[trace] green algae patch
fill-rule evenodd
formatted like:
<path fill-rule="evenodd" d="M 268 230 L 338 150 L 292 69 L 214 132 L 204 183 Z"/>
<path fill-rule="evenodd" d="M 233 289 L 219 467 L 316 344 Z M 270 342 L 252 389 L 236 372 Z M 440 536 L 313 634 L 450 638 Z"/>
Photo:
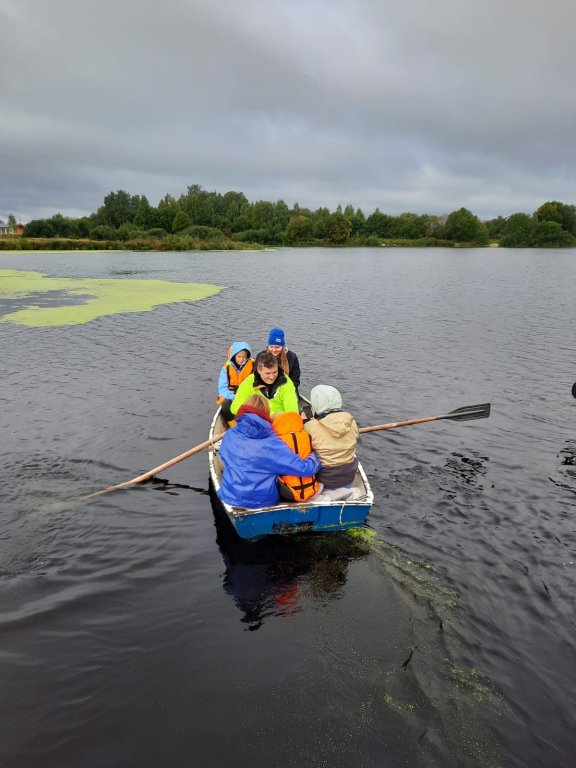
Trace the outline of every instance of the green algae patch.
<path fill-rule="evenodd" d="M 33 327 L 62 326 L 83 324 L 104 316 L 126 313 L 147 312 L 165 304 L 196 301 L 218 294 L 223 287 L 209 284 L 181 283 L 159 280 L 95 278 L 69 278 L 51 277 L 41 273 L 0 269 L 0 300 L 16 300 L 21 304 L 23 300 L 30 298 L 30 305 L 4 315 L 0 321 Z M 61 291 L 63 296 L 81 303 L 58 306 L 42 306 L 38 299 L 44 294 L 53 294 Z"/>
<path fill-rule="evenodd" d="M 362 540 L 368 542 L 375 538 L 377 534 L 374 530 L 364 527 L 358 527 L 354 528 L 349 528 L 346 532 L 349 538 Z"/>

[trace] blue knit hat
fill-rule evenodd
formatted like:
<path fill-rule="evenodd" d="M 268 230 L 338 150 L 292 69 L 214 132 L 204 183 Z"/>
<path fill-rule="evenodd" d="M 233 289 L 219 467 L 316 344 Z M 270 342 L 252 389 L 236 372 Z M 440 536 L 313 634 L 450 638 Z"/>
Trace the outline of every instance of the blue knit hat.
<path fill-rule="evenodd" d="M 268 345 L 275 345 L 285 347 L 285 340 L 284 331 L 279 328 L 273 328 L 270 332 L 268 341 Z"/>

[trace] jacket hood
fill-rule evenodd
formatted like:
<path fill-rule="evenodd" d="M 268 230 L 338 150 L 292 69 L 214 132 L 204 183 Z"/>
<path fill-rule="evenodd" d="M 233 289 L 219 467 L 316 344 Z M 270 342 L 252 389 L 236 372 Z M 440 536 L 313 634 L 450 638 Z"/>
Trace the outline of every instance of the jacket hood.
<path fill-rule="evenodd" d="M 330 413 L 317 422 L 327 429 L 330 433 L 339 438 L 349 434 L 351 431 L 354 420 L 351 414 L 346 412 L 338 411 L 339 412 Z"/>
<path fill-rule="evenodd" d="M 342 397 L 336 388 L 328 385 L 318 385 L 311 390 L 310 398 L 313 414 L 321 414 L 333 411 L 339 411 L 342 407 Z"/>
<path fill-rule="evenodd" d="M 242 350 L 247 350 L 249 360 L 252 356 L 251 348 L 248 343 L 244 341 L 240 341 L 238 342 L 234 342 L 230 347 L 228 351 L 228 360 L 231 361 L 234 356 Z"/>
<path fill-rule="evenodd" d="M 301 432 L 303 429 L 303 423 L 302 418 L 298 413 L 292 412 L 285 412 L 273 420 L 273 426 L 275 433 L 279 435 L 288 434 L 294 432 Z"/>
<path fill-rule="evenodd" d="M 263 439 L 275 433 L 271 423 L 252 413 L 245 413 L 237 419 L 237 425 L 233 429 L 237 430 L 242 434 L 251 439 Z"/>

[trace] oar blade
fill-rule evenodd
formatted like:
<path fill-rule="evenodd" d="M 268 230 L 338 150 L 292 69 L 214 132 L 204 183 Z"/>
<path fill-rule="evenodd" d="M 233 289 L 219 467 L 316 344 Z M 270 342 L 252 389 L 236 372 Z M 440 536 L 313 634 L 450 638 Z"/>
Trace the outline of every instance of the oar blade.
<path fill-rule="evenodd" d="M 440 419 L 447 419 L 459 421 L 471 420 L 485 418 L 489 418 L 491 407 L 491 403 L 485 403 L 476 405 L 463 407 L 455 410 L 445 415 L 437 417 Z"/>

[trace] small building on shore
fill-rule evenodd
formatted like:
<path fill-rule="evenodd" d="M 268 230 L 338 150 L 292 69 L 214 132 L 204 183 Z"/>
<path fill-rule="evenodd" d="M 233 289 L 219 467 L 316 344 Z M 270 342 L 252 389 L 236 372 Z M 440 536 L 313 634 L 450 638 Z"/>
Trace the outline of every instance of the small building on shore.
<path fill-rule="evenodd" d="M 24 229 L 24 225 L 22 224 L 11 225 L 7 223 L 0 219 L 0 236 L 13 235 L 22 235 Z"/>

